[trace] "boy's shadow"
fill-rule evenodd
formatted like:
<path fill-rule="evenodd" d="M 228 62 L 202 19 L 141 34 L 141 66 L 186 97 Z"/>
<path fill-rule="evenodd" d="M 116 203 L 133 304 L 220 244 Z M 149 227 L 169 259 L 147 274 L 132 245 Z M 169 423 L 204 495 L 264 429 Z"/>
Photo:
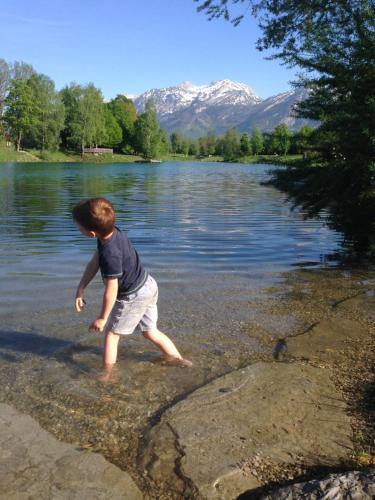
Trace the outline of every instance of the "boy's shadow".
<path fill-rule="evenodd" d="M 94 355 L 99 357 L 101 364 L 102 347 L 90 345 L 86 345 L 80 342 L 75 342 L 58 338 L 44 336 L 39 333 L 31 332 L 24 332 L 5 330 L 0 330 L 0 358 L 9 363 L 21 363 L 33 357 L 43 357 L 63 363 L 79 372 L 88 373 L 92 371 L 93 367 L 88 366 L 85 359 L 79 355 Z M 132 351 L 132 353 L 127 352 L 126 358 L 141 361 L 146 361 L 158 364 L 163 362 L 164 357 L 154 353 L 141 353 Z M 74 359 L 77 355 L 78 359 Z"/>
<path fill-rule="evenodd" d="M 38 333 L 32 332 L 24 332 L 5 330 L 0 331 L 0 358 L 7 362 L 14 363 L 21 363 L 32 356 L 38 356 L 57 360 L 73 367 L 79 368 L 79 371 L 89 371 L 89 367 L 83 365 L 81 361 L 77 362 L 74 358 L 74 354 L 82 352 L 100 354 L 101 349 L 91 346 L 85 346 L 81 344 L 62 339 L 44 336 Z"/>

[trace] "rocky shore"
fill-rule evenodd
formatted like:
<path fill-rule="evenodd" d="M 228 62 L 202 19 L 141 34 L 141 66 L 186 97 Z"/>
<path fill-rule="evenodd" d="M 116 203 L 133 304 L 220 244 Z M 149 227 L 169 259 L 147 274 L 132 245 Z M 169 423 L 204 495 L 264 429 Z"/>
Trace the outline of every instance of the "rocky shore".
<path fill-rule="evenodd" d="M 63 470 L 70 461 L 68 453 L 72 453 L 73 464 L 93 460 L 90 477 L 82 473 L 83 485 L 94 480 L 97 496 L 90 494 L 90 498 L 111 499 L 130 498 L 196 499 L 275 498 L 320 498 L 324 494 L 350 492 L 349 498 L 374 498 L 374 439 L 373 368 L 375 364 L 375 301 L 373 293 L 374 278 L 359 273 L 349 278 L 345 272 L 301 272 L 291 273 L 282 286 L 271 291 L 273 295 L 253 321 L 241 324 L 243 336 L 258 336 L 264 348 L 256 359 L 212 378 L 195 389 L 177 397 L 153 412 L 129 453 L 133 468 L 106 454 L 107 459 L 128 470 L 130 476 L 95 454 L 60 443 L 39 428 L 34 421 L 3 405 L 1 450 L 2 458 L 0 496 L 8 493 L 4 485 L 10 485 L 16 470 L 19 483 L 14 483 L 11 498 L 25 498 L 17 485 L 30 483 L 30 469 L 39 477 L 40 455 L 49 462 L 45 483 L 34 481 L 40 498 L 65 498 L 64 491 L 74 491 L 78 475 Z M 44 433 L 44 443 L 40 448 L 34 438 Z M 24 422 L 21 431 L 13 423 L 20 419 Z M 65 487 L 58 479 L 61 466 Z M 54 488 L 55 496 L 48 497 L 49 488 Z M 56 452 L 59 445 L 65 450 Z"/>

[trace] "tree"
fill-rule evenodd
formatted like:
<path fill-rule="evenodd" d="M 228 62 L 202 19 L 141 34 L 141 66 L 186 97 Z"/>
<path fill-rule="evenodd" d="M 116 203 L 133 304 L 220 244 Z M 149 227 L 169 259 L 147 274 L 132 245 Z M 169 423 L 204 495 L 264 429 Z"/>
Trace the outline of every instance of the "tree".
<path fill-rule="evenodd" d="M 311 141 L 314 130 L 310 127 L 307 125 L 305 125 L 300 128 L 299 132 L 296 133 L 294 139 L 294 143 L 295 149 L 297 153 L 304 153 L 312 147 Z"/>
<path fill-rule="evenodd" d="M 183 138 L 181 134 L 177 132 L 173 132 L 170 136 L 171 150 L 172 153 L 181 153 L 181 148 L 183 140 Z"/>
<path fill-rule="evenodd" d="M 240 142 L 240 149 L 241 153 L 243 156 L 250 155 L 252 152 L 252 147 L 250 139 L 248 134 L 246 132 L 242 134 Z"/>
<path fill-rule="evenodd" d="M 80 145 L 76 135 L 73 130 L 74 124 L 79 120 L 78 111 L 78 104 L 83 94 L 83 87 L 73 82 L 68 86 L 65 87 L 60 91 L 59 96 L 64 105 L 65 111 L 65 123 L 62 131 L 61 132 L 61 144 L 66 149 L 79 149 Z"/>
<path fill-rule="evenodd" d="M 167 132 L 163 129 L 160 128 L 160 139 L 159 146 L 158 150 L 159 154 L 165 155 L 169 153 L 170 149 Z"/>
<path fill-rule="evenodd" d="M 198 139 L 199 145 L 199 151 L 201 156 L 211 156 L 215 154 L 216 146 L 216 137 L 211 133 L 207 133 L 207 135 Z"/>
<path fill-rule="evenodd" d="M 264 148 L 264 142 L 263 137 L 258 128 L 254 128 L 252 132 L 251 142 L 252 146 L 253 153 L 256 155 L 261 154 Z"/>
<path fill-rule="evenodd" d="M 280 124 L 276 126 L 270 137 L 270 141 L 269 148 L 272 153 L 281 154 L 286 155 L 289 150 L 291 144 L 290 135 L 288 128 L 286 124 Z"/>
<path fill-rule="evenodd" d="M 28 131 L 25 135 L 25 139 L 31 147 L 35 147 L 41 150 L 57 150 L 60 143 L 60 133 L 64 125 L 65 110 L 64 106 L 55 89 L 54 81 L 44 75 L 35 73 L 31 75 L 28 81 L 33 93 L 33 98 L 37 108 L 37 121 Z"/>
<path fill-rule="evenodd" d="M 238 157 L 240 153 L 240 134 L 236 128 L 230 128 L 226 133 L 224 137 L 223 151 L 224 161 L 232 161 Z"/>
<path fill-rule="evenodd" d="M 191 156 L 196 156 L 198 154 L 199 148 L 198 150 L 198 145 L 196 141 L 191 141 L 189 145 L 188 155 L 189 154 Z"/>
<path fill-rule="evenodd" d="M 154 102 L 150 99 L 146 104 L 144 114 L 139 115 L 135 123 L 135 142 L 137 150 L 140 153 L 147 159 L 156 157 L 159 152 L 161 144 L 161 129 L 158 122 L 156 108 Z"/>
<path fill-rule="evenodd" d="M 122 141 L 120 146 L 125 152 L 131 150 L 134 146 L 134 130 L 135 124 L 137 117 L 137 113 L 134 104 L 132 100 L 123 95 L 117 95 L 116 98 L 110 101 L 109 105 L 108 105 L 113 115 L 120 126 L 122 130 Z"/>
<path fill-rule="evenodd" d="M 26 63 L 22 61 L 21 62 L 17 61 L 14 62 L 14 63 L 10 65 L 11 78 L 14 79 L 18 79 L 29 80 L 32 75 L 36 74 L 36 72 L 32 65 Z"/>
<path fill-rule="evenodd" d="M 0 59 L 0 136 L 2 133 L 2 121 L 4 109 L 5 101 L 8 92 L 10 81 L 10 68 L 8 64 L 4 59 Z"/>
<path fill-rule="evenodd" d="M 73 117 L 74 121 L 71 125 L 72 134 L 71 139 L 77 144 L 79 144 L 82 152 L 85 146 L 97 146 L 103 144 L 106 136 L 104 107 L 102 92 L 92 84 L 89 84 L 82 88 L 82 93 L 78 98 L 76 109 Z"/>
<path fill-rule="evenodd" d="M 105 145 L 109 147 L 114 148 L 118 147 L 121 143 L 123 138 L 122 129 L 114 116 L 111 111 L 108 105 L 104 109 L 105 135 Z"/>
<path fill-rule="evenodd" d="M 17 151 L 21 151 L 21 146 L 23 135 L 29 131 L 31 127 L 38 124 L 38 113 L 40 112 L 35 101 L 31 85 L 29 80 L 25 80 L 21 78 L 16 78 L 10 82 L 9 94 L 5 100 L 5 109 L 4 120 L 9 130 L 11 135 L 15 142 Z"/>

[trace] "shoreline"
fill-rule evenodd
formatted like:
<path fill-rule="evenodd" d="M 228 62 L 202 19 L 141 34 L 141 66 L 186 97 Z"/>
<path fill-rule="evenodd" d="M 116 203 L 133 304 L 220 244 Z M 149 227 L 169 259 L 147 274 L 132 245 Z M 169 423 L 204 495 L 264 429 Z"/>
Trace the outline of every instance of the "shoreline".
<path fill-rule="evenodd" d="M 96 156 L 87 154 L 82 158 L 81 154 L 60 152 L 43 152 L 32 150 L 26 150 L 19 152 L 0 148 L 0 164 L 17 163 L 76 163 L 89 164 L 93 163 L 98 164 L 127 163 L 146 163 L 150 161 L 139 156 L 135 155 L 116 154 Z M 289 155 L 285 156 L 271 155 L 253 155 L 242 157 L 232 161 L 225 161 L 223 157 L 216 156 L 204 157 L 198 157 L 187 156 L 180 154 L 169 154 L 156 159 L 161 162 L 198 162 L 205 163 L 210 162 L 251 164 L 258 163 L 266 163 L 278 165 L 289 165 L 302 160 L 302 155 Z"/>

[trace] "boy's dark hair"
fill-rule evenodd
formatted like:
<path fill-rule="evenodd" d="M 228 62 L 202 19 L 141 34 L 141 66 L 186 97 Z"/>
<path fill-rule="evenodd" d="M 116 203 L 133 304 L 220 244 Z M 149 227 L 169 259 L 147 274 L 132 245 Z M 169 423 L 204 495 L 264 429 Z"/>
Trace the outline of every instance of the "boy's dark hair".
<path fill-rule="evenodd" d="M 104 198 L 91 198 L 93 199 L 84 200 L 78 203 L 73 209 L 72 214 L 75 221 L 84 228 L 90 231 L 94 231 L 101 236 L 106 236 L 113 231 L 115 224 L 115 211 L 111 202 Z"/>

